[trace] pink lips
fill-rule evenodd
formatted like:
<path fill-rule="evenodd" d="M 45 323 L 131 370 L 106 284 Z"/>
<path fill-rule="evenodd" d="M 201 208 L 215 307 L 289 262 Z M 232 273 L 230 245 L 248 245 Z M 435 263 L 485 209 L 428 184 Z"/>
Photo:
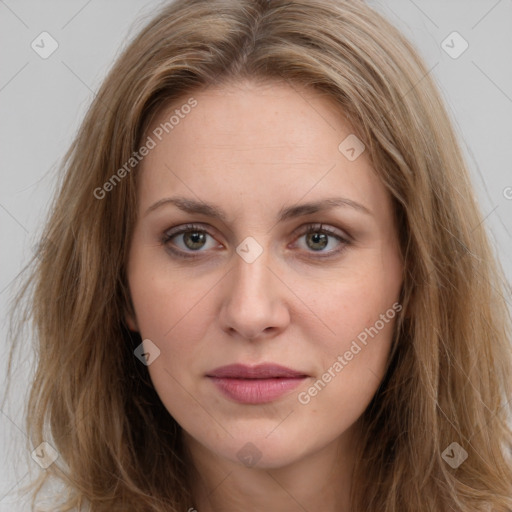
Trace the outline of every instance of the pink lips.
<path fill-rule="evenodd" d="M 270 402 L 278 398 L 287 392 L 295 388 L 309 376 L 305 374 L 276 364 L 261 364 L 253 367 L 240 364 L 235 364 L 218 368 L 207 375 L 225 396 L 237 402 L 247 404 L 258 404 Z"/>

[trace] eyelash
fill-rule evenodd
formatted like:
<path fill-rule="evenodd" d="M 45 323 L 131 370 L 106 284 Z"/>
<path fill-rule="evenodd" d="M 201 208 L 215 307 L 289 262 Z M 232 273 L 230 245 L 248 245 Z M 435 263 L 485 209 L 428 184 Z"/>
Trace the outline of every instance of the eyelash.
<path fill-rule="evenodd" d="M 194 232 L 205 233 L 211 237 L 214 238 L 210 232 L 202 226 L 197 224 L 187 224 L 176 228 L 172 228 L 164 232 L 160 242 L 166 246 L 173 255 L 186 259 L 198 259 L 201 255 L 191 255 L 194 253 L 200 253 L 206 251 L 199 250 L 189 253 L 185 252 L 180 249 L 171 248 L 169 242 L 174 238 L 188 232 Z M 337 231 L 329 227 L 325 227 L 320 223 L 306 225 L 306 229 L 301 230 L 297 235 L 297 239 L 311 233 L 320 233 L 328 235 L 337 239 L 341 244 L 340 248 L 330 251 L 325 254 L 321 254 L 322 250 L 316 253 L 315 258 L 330 258 L 340 254 L 352 243 L 348 236 L 346 237 L 341 236 Z M 310 251 L 313 253 L 316 251 Z"/>

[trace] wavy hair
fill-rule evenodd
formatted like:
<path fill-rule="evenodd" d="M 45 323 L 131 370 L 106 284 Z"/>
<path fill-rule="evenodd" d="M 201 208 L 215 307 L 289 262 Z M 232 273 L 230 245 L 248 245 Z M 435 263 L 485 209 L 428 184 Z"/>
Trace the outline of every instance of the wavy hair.
<path fill-rule="evenodd" d="M 100 88 L 62 165 L 62 177 L 42 237 L 44 242 L 14 305 L 25 312 L 17 322 L 33 324 L 37 365 L 25 416 L 32 449 L 44 440 L 56 448 L 60 457 L 29 486 L 34 504 L 45 483 L 52 478 L 63 483 L 67 492 L 51 510 L 63 512 L 87 506 L 94 512 L 125 510 L 163 512 L 188 510 L 192 502 L 179 427 L 158 398 L 145 367 L 134 357 L 133 350 L 142 340 L 125 326 L 125 312 L 133 311 L 126 281 L 126 264 L 136 208 L 137 165 L 118 181 L 106 197 L 98 199 L 98 191 L 141 145 L 152 119 L 163 107 L 206 87 L 244 79 L 263 82 L 282 81 L 308 87 L 336 101 L 366 147 L 372 166 L 392 196 L 404 265 L 401 317 L 397 323 L 385 377 L 363 416 L 363 441 L 354 471 L 351 499 L 353 512 L 512 511 L 512 435 L 510 424 L 512 357 L 510 317 L 504 298 L 504 275 L 488 240 L 469 179 L 468 170 L 437 86 L 416 50 L 391 23 L 360 0 L 178 0 L 164 6 L 121 53 Z M 448 464 L 442 454 L 456 441 L 469 456 L 456 470 Z M 19 335 L 14 335 L 11 355 L 18 345 Z"/>

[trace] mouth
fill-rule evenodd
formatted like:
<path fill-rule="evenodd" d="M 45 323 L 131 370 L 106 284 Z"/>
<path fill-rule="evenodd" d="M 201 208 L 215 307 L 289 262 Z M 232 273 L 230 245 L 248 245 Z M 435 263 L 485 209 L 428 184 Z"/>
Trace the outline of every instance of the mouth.
<path fill-rule="evenodd" d="M 310 376 L 302 372 L 274 364 L 263 364 L 255 366 L 236 364 L 221 367 L 207 374 L 208 378 L 212 380 L 218 390 L 227 398 L 233 401 L 244 404 L 260 404 L 274 401 L 295 388 Z"/>

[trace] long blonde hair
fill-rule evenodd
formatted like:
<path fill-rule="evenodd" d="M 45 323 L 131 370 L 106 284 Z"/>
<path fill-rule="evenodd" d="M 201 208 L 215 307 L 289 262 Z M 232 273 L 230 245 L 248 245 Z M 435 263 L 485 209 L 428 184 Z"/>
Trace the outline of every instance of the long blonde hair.
<path fill-rule="evenodd" d="M 372 511 L 389 512 L 512 510 L 512 433 L 509 427 L 512 367 L 510 317 L 504 299 L 503 275 L 488 242 L 460 148 L 434 82 L 411 44 L 378 13 L 356 0 L 179 0 L 163 7 L 119 57 L 96 96 L 62 166 L 64 175 L 43 235 L 44 243 L 14 307 L 20 309 L 25 296 L 30 296 L 25 315 L 35 325 L 37 366 L 27 408 L 27 424 L 32 449 L 44 440 L 56 448 L 60 457 L 30 485 L 35 500 L 45 482 L 53 476 L 66 484 L 67 496 L 51 510 L 66 511 L 88 505 L 92 511 L 185 511 L 192 505 L 179 428 L 158 398 L 146 369 L 132 353 L 141 340 L 127 329 L 124 314 L 132 308 L 126 282 L 127 253 L 136 213 L 137 168 L 130 169 L 102 199 L 96 193 L 144 142 L 151 119 L 164 104 L 190 96 L 194 90 L 239 79 L 280 81 L 307 86 L 336 100 L 366 146 L 374 168 L 393 198 L 405 268 L 399 319 L 385 377 L 363 417 L 363 438 L 351 494 L 354 512 Z M 446 462 L 445 452 L 451 448 L 467 452 L 467 459 L 456 468 Z"/>

